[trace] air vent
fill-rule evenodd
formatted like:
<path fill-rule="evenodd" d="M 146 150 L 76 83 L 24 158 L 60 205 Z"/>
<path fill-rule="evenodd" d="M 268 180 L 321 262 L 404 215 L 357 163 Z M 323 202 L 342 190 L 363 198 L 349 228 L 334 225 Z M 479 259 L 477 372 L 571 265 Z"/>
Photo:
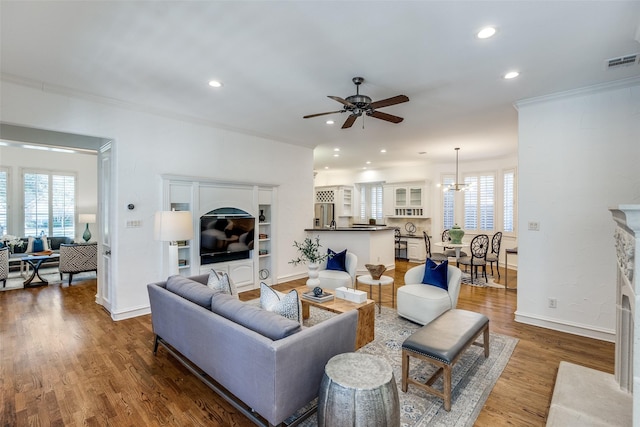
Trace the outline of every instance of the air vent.
<path fill-rule="evenodd" d="M 633 65 L 637 63 L 640 56 L 637 52 L 636 54 L 631 54 L 607 60 L 607 69 L 612 69 L 627 66 Z"/>

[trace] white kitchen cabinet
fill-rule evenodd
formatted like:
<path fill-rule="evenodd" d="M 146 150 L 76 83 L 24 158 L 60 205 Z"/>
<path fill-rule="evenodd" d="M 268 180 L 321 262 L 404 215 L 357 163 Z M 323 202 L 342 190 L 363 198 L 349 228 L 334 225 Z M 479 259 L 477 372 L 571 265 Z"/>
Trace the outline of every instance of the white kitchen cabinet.
<path fill-rule="evenodd" d="M 410 183 L 399 183 L 386 185 L 384 188 L 384 212 L 385 216 L 404 218 L 408 218 L 412 217 L 423 218 L 428 217 L 425 205 L 426 184 L 423 182 L 412 182 Z M 387 202 L 391 199 L 391 203 Z"/>
<path fill-rule="evenodd" d="M 423 239 L 419 238 L 407 238 L 407 256 L 409 259 L 409 261 L 416 262 L 426 262 L 426 248 Z"/>

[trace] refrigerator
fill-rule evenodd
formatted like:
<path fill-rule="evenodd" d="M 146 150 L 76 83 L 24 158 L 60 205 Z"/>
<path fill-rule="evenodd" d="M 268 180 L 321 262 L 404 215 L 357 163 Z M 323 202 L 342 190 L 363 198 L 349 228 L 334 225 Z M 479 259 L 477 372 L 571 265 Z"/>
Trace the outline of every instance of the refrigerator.
<path fill-rule="evenodd" d="M 335 220 L 334 215 L 334 203 L 315 203 L 314 227 L 319 228 L 327 228 L 331 226 L 333 221 Z"/>

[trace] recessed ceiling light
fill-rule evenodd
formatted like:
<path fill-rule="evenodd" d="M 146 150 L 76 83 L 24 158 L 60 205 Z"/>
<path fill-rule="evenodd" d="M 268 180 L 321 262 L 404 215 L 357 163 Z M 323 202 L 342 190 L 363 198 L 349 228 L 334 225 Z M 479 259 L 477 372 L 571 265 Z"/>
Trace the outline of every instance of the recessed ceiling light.
<path fill-rule="evenodd" d="M 477 38 L 482 39 L 484 39 L 492 37 L 496 33 L 496 29 L 493 27 L 485 27 L 477 33 Z"/>
<path fill-rule="evenodd" d="M 327 120 L 326 123 L 327 125 L 331 125 L 335 123 L 333 120 Z"/>
<path fill-rule="evenodd" d="M 361 168 L 364 170 L 368 169 L 367 168 L 366 166 Z"/>
<path fill-rule="evenodd" d="M 515 78 L 519 76 L 519 72 L 515 71 L 510 71 L 512 72 L 509 72 L 504 75 L 504 79 L 511 79 Z"/>
<path fill-rule="evenodd" d="M 340 148 L 334 148 L 334 152 L 339 152 L 340 150 Z"/>
<path fill-rule="evenodd" d="M 366 163 L 367 165 L 371 164 L 371 161 L 366 161 Z"/>
<path fill-rule="evenodd" d="M 325 171 L 326 170 L 330 168 L 327 166 L 324 167 Z"/>
<path fill-rule="evenodd" d="M 223 86 L 221 82 L 214 80 L 212 80 L 208 82 L 209 86 L 216 88 L 222 87 Z"/>
<path fill-rule="evenodd" d="M 335 153 L 337 154 L 332 155 L 335 157 L 339 157 L 339 154 Z"/>
<path fill-rule="evenodd" d="M 380 153 L 385 153 L 388 151 L 386 149 L 382 149 L 381 148 Z"/>

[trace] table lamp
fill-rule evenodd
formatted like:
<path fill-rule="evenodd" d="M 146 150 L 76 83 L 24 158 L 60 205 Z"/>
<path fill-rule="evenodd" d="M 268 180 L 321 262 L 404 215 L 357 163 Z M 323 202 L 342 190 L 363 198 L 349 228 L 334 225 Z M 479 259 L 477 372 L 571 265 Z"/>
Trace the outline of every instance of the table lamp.
<path fill-rule="evenodd" d="M 182 240 L 189 240 L 193 238 L 194 234 L 192 215 L 190 211 L 159 211 L 155 213 L 154 236 L 155 240 L 169 242 L 168 263 L 169 261 L 169 275 L 174 275 L 179 274 L 178 265 L 178 248 L 177 241 Z"/>
<path fill-rule="evenodd" d="M 96 215 L 94 214 L 79 214 L 79 215 L 78 219 L 79 223 L 86 223 L 86 227 L 82 237 L 85 242 L 88 242 L 91 238 L 91 233 L 89 228 L 89 224 L 97 223 L 96 222 Z"/>

